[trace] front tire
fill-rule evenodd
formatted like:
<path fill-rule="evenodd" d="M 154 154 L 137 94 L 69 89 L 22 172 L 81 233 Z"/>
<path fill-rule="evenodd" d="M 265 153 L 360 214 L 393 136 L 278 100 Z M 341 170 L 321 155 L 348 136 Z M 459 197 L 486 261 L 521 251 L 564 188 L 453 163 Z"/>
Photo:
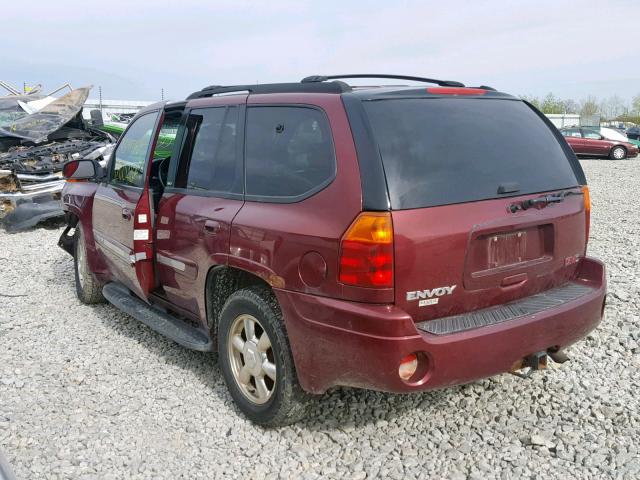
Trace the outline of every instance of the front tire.
<path fill-rule="evenodd" d="M 280 309 L 275 297 L 268 287 L 254 286 L 232 293 L 222 309 L 217 335 L 219 364 L 225 381 L 232 397 L 243 414 L 256 424 L 272 427 L 290 424 L 304 417 L 308 398 L 298 383 L 292 356 Z"/>
<path fill-rule="evenodd" d="M 103 303 L 105 300 L 102 294 L 102 285 L 96 280 L 91 271 L 87 260 L 86 245 L 85 238 L 83 233 L 82 226 L 78 223 L 74 236 L 74 257 L 75 279 L 76 292 L 77 296 L 82 303 L 91 304 Z"/>
<path fill-rule="evenodd" d="M 627 152 L 625 148 L 621 146 L 616 146 L 610 151 L 609 158 L 615 160 L 621 160 L 627 157 Z"/>

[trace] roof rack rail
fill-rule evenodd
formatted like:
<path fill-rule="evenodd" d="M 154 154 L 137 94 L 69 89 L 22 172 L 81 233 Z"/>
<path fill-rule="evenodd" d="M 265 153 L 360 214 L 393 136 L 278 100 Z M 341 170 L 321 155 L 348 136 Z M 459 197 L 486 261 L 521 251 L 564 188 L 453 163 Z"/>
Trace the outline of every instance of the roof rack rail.
<path fill-rule="evenodd" d="M 456 81 L 448 80 L 441 80 L 422 77 L 385 74 L 344 74 L 340 75 L 331 75 L 327 76 L 319 75 L 314 75 L 303 78 L 301 83 L 309 83 L 324 82 L 328 80 L 356 78 L 375 78 L 396 79 L 422 82 L 436 84 L 440 86 L 460 87 L 464 87 L 464 84 Z"/>
<path fill-rule="evenodd" d="M 193 93 L 187 97 L 187 100 L 209 97 L 220 94 L 245 91 L 252 94 L 273 93 L 342 93 L 352 90 L 349 86 L 343 82 L 311 83 L 299 83 L 285 83 L 263 84 L 244 85 L 226 86 L 214 85 L 206 87 L 199 91 Z"/>
<path fill-rule="evenodd" d="M 230 86 L 213 85 L 202 88 L 204 89 L 193 93 L 188 96 L 187 100 L 199 98 L 204 98 L 223 93 L 247 91 L 251 92 L 251 87 L 245 85 L 243 86 Z"/>

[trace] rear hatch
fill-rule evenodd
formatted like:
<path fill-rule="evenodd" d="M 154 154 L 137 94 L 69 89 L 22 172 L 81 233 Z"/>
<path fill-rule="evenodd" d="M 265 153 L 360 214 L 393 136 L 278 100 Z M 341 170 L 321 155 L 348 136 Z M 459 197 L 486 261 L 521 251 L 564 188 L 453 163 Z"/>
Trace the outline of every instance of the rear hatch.
<path fill-rule="evenodd" d="M 552 127 L 535 111 L 525 103 L 512 97 L 479 94 L 472 97 L 465 95 L 434 95 L 362 101 L 381 156 L 388 187 L 394 232 L 395 302 L 419 321 L 467 312 L 521 298 L 565 283 L 574 276 L 578 262 L 586 250 L 586 212 L 580 185 L 585 182 L 582 170 Z M 553 203 L 541 202 L 522 210 L 523 201 L 549 195 L 564 199 Z"/>

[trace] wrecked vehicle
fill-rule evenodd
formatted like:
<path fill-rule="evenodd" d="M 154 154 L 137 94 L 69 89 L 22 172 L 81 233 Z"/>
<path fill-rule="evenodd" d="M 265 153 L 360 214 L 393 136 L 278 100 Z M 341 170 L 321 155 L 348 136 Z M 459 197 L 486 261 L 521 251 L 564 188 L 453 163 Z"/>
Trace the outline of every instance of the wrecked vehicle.
<path fill-rule="evenodd" d="M 120 138 L 106 169 L 87 159 L 66 163 L 63 201 L 68 225 L 58 244 L 74 257 L 76 294 L 86 305 L 106 301 L 186 348 L 216 353 L 221 373 L 238 408 L 252 421 L 272 427 L 303 418 L 309 396 L 340 385 L 400 393 L 447 387 L 511 371 L 521 376 L 546 368 L 548 357 L 560 364 L 568 359 L 562 350 L 585 337 L 601 321 L 607 288 L 604 264 L 586 255 L 590 223 L 589 189 L 579 162 L 556 128 L 533 105 L 489 87 L 468 88 L 458 82 L 415 77 L 382 75 L 378 77 L 417 81 L 432 85 L 351 88 L 343 79 L 373 77 L 369 74 L 312 76 L 295 83 L 207 87 L 188 96 L 187 101 L 155 104 L 141 110 Z M 158 150 L 158 138 L 169 137 L 176 131 L 168 156 Z"/>
<path fill-rule="evenodd" d="M 60 193 L 64 184 L 61 172 L 64 164 L 71 160 L 85 158 L 105 162 L 113 148 L 114 138 L 108 133 L 88 126 L 82 117 L 82 107 L 88 96 L 91 86 L 72 90 L 60 98 L 39 95 L 38 91 L 22 95 L 14 93 L 0 99 L 0 221 L 9 233 L 30 228 L 45 220 L 62 217 L 63 213 L 60 203 Z"/>

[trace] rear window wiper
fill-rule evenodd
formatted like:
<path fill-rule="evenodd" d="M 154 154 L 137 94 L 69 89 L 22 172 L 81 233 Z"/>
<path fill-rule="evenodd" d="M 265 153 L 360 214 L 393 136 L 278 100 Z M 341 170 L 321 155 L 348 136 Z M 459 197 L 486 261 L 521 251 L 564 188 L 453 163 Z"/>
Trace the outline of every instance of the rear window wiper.
<path fill-rule="evenodd" d="M 528 199 L 521 202 L 515 202 L 509 206 L 509 210 L 514 213 L 520 210 L 526 210 L 533 207 L 539 206 L 545 206 L 552 203 L 561 203 L 567 196 L 576 195 L 583 195 L 583 191 L 571 190 L 565 190 L 560 192 L 546 195 L 532 199 Z"/>

